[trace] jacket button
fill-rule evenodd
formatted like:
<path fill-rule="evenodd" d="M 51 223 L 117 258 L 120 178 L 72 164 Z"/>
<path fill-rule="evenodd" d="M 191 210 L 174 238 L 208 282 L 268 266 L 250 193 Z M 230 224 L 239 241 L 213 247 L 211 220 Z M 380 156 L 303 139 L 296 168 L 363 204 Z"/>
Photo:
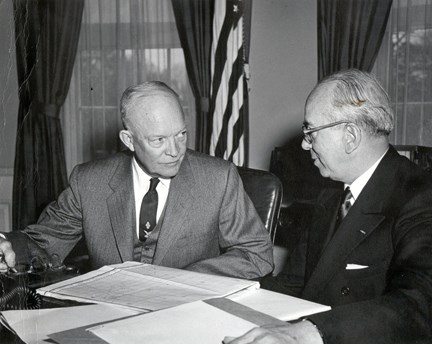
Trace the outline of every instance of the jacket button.
<path fill-rule="evenodd" d="M 348 296 L 350 294 L 350 290 L 349 287 L 345 287 L 347 286 L 341 288 L 341 294 L 344 296 Z"/>

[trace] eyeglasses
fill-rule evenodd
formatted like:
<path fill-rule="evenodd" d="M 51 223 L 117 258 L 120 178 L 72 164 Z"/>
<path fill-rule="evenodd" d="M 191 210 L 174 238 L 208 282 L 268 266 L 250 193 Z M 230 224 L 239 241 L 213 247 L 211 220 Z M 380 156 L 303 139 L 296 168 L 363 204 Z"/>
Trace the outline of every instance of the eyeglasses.
<path fill-rule="evenodd" d="M 348 121 L 337 121 L 331 123 L 313 128 L 307 128 L 304 124 L 302 128 L 304 139 L 308 144 L 311 144 L 313 141 L 313 137 L 311 134 L 318 131 L 328 128 L 329 128 L 342 124 L 347 123 L 351 123 Z"/>

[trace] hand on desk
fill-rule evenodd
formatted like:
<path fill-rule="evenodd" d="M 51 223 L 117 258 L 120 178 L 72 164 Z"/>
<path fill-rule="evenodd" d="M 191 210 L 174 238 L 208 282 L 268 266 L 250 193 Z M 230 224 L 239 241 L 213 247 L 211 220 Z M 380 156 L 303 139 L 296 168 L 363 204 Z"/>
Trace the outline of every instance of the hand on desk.
<path fill-rule="evenodd" d="M 288 323 L 282 326 L 278 325 L 266 325 L 259 327 L 253 329 L 242 336 L 235 339 L 231 337 L 225 337 L 223 343 L 226 344 L 324 344 L 320 334 L 315 326 L 311 322 L 306 320 L 293 324 Z"/>
<path fill-rule="evenodd" d="M 15 265 L 15 252 L 13 251 L 11 242 L 5 239 L 0 237 L 0 273 L 5 273 L 7 272 L 9 268 L 13 268 Z"/>

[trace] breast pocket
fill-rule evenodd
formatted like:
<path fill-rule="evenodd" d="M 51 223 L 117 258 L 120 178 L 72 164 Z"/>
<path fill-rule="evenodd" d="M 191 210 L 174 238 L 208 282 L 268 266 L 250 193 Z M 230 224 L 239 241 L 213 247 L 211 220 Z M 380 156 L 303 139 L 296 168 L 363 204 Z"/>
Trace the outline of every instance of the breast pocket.
<path fill-rule="evenodd" d="M 342 297 L 350 298 L 353 301 L 358 301 L 370 299 L 382 295 L 386 289 L 388 270 L 388 262 L 384 261 L 376 264 L 372 264 L 365 268 L 359 269 L 345 269 L 343 281 L 340 287 Z"/>

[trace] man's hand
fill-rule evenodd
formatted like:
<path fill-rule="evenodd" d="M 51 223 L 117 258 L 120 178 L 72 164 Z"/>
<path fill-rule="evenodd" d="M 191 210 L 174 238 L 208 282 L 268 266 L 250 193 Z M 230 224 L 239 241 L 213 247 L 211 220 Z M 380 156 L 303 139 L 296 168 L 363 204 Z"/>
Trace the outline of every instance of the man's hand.
<path fill-rule="evenodd" d="M 229 337 L 225 337 L 224 344 L 293 344 L 323 344 L 322 338 L 316 327 L 309 321 L 302 321 L 294 324 L 280 325 L 266 325 L 252 329 L 242 336 L 235 339 Z"/>
<path fill-rule="evenodd" d="M 13 268 L 15 265 L 15 252 L 13 251 L 11 242 L 10 242 L 5 239 L 0 237 L 0 273 L 5 273 L 7 272 L 9 268 Z"/>

